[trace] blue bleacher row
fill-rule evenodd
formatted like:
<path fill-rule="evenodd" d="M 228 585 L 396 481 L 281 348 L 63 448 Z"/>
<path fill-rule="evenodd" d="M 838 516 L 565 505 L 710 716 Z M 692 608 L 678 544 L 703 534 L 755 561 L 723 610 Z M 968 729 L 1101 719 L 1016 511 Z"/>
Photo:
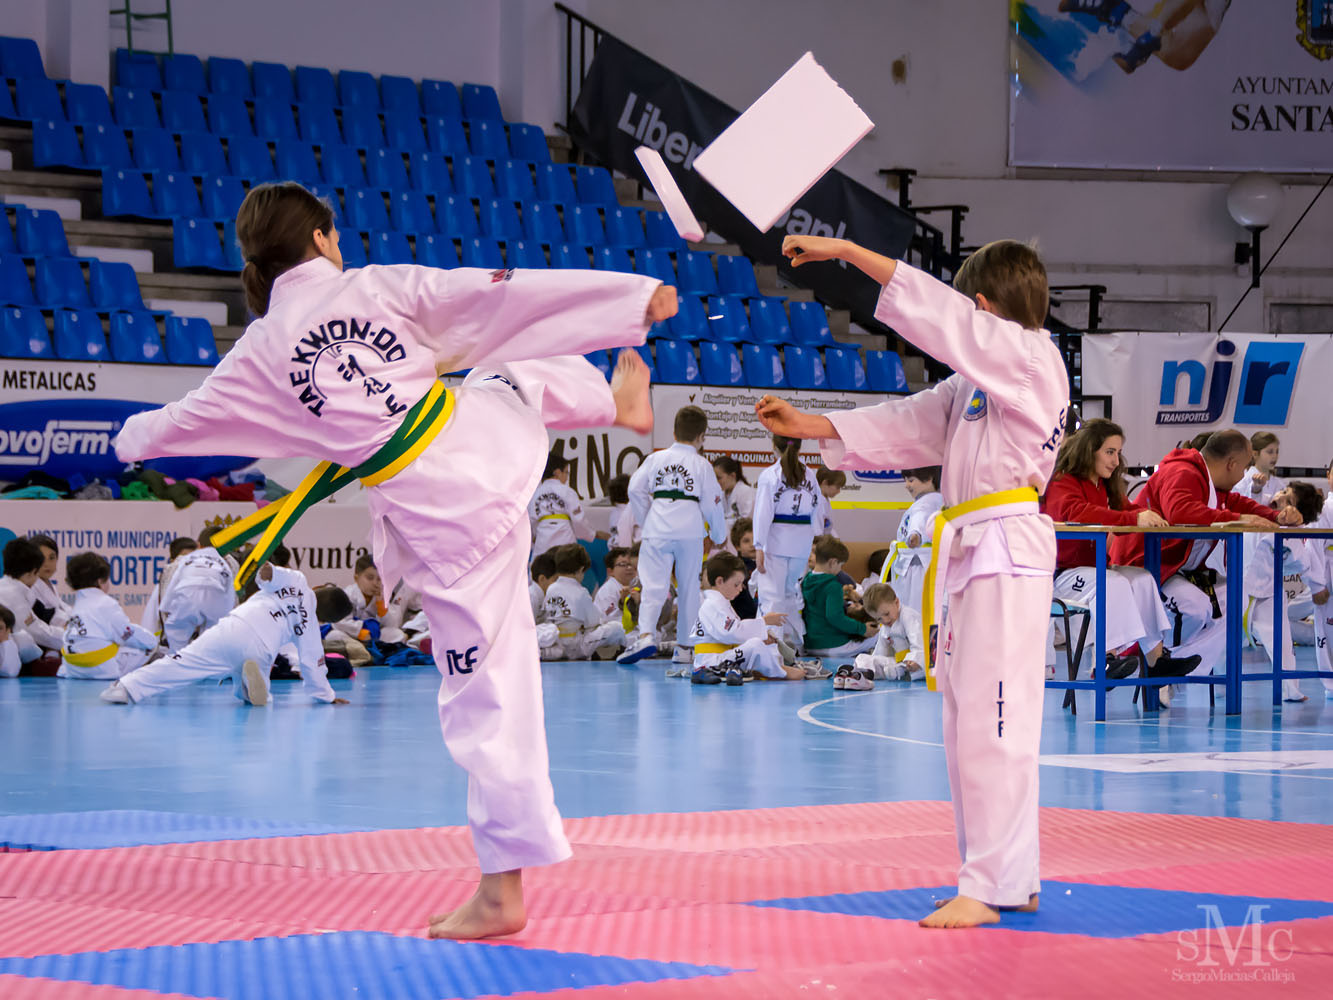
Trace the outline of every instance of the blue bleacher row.
<path fill-rule="evenodd" d="M 15 359 L 57 359 L 71 361 L 140 363 L 213 366 L 219 362 L 211 326 L 206 320 L 151 312 L 145 310 L 112 312 L 105 318 L 93 309 L 53 309 L 50 332 L 44 311 L 37 307 L 6 307 L 0 310 L 0 357 Z M 158 328 L 159 317 L 165 325 L 165 338 Z"/>

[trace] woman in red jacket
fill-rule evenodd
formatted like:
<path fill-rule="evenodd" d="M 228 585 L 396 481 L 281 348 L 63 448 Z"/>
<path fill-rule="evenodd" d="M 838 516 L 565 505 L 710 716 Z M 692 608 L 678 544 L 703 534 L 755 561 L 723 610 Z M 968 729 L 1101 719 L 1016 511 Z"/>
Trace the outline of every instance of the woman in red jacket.
<path fill-rule="evenodd" d="M 1085 421 L 1076 433 L 1067 438 L 1057 458 L 1054 474 L 1042 502 L 1042 510 L 1057 522 L 1121 526 L 1165 527 L 1168 523 L 1154 511 L 1132 504 L 1126 497 L 1123 428 L 1108 420 L 1098 418 Z M 1154 578 L 1140 567 L 1108 566 L 1106 576 L 1106 638 L 1108 678 L 1123 678 L 1137 671 L 1140 659 L 1131 653 L 1136 646 L 1146 659 L 1150 675 L 1182 676 L 1200 664 L 1200 656 L 1174 658 L 1165 651 L 1162 639 L 1172 628 Z M 1095 609 L 1096 584 L 1095 545 L 1091 540 L 1068 539 L 1058 541 L 1054 590 L 1054 597 Z"/>

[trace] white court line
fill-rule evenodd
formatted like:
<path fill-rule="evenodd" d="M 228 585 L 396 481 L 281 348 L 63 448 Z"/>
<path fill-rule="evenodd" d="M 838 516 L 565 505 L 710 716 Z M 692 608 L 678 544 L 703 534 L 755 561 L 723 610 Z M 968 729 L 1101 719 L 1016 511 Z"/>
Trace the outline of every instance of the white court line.
<path fill-rule="evenodd" d="M 1115 725 L 1147 727 L 1164 731 L 1194 731 L 1224 733 L 1242 733 L 1284 736 L 1288 735 L 1333 738 L 1333 731 L 1325 732 L 1290 730 L 1270 730 L 1235 728 L 1224 728 L 1216 726 L 1205 726 L 1168 723 L 1164 725 L 1159 722 L 1147 720 L 1109 720 L 1098 722 L 1094 720 L 1093 724 L 1105 726 Z"/>
<path fill-rule="evenodd" d="M 797 712 L 798 718 L 805 722 L 834 731 L 935 748 L 943 748 L 943 744 L 884 734 L 853 729 L 825 722 L 813 717 L 813 712 L 816 708 L 832 703 L 870 695 L 894 693 L 888 690 L 875 692 L 874 690 L 836 696 L 802 706 Z"/>

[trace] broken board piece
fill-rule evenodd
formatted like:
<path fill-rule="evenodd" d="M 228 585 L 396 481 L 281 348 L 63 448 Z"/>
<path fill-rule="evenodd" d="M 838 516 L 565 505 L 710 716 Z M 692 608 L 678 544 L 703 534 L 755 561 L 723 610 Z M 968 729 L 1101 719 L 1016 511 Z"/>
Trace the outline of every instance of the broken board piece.
<path fill-rule="evenodd" d="M 663 205 L 678 234 L 687 241 L 699 242 L 705 237 L 701 226 L 690 208 L 661 155 L 653 148 L 641 145 L 634 151 L 654 191 Z"/>

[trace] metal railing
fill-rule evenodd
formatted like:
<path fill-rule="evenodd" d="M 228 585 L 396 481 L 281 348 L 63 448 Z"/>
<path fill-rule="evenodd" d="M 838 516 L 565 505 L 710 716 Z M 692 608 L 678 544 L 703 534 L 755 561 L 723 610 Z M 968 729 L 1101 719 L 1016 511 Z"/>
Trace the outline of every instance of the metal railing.
<path fill-rule="evenodd" d="M 126 49 L 135 50 L 133 35 L 135 22 L 165 20 L 167 35 L 167 55 L 174 55 L 174 41 L 171 0 L 163 0 L 165 5 L 164 10 L 152 13 L 136 12 L 132 9 L 132 0 L 124 0 L 124 7 L 109 10 L 109 15 L 113 17 L 120 16 L 125 17 Z"/>

